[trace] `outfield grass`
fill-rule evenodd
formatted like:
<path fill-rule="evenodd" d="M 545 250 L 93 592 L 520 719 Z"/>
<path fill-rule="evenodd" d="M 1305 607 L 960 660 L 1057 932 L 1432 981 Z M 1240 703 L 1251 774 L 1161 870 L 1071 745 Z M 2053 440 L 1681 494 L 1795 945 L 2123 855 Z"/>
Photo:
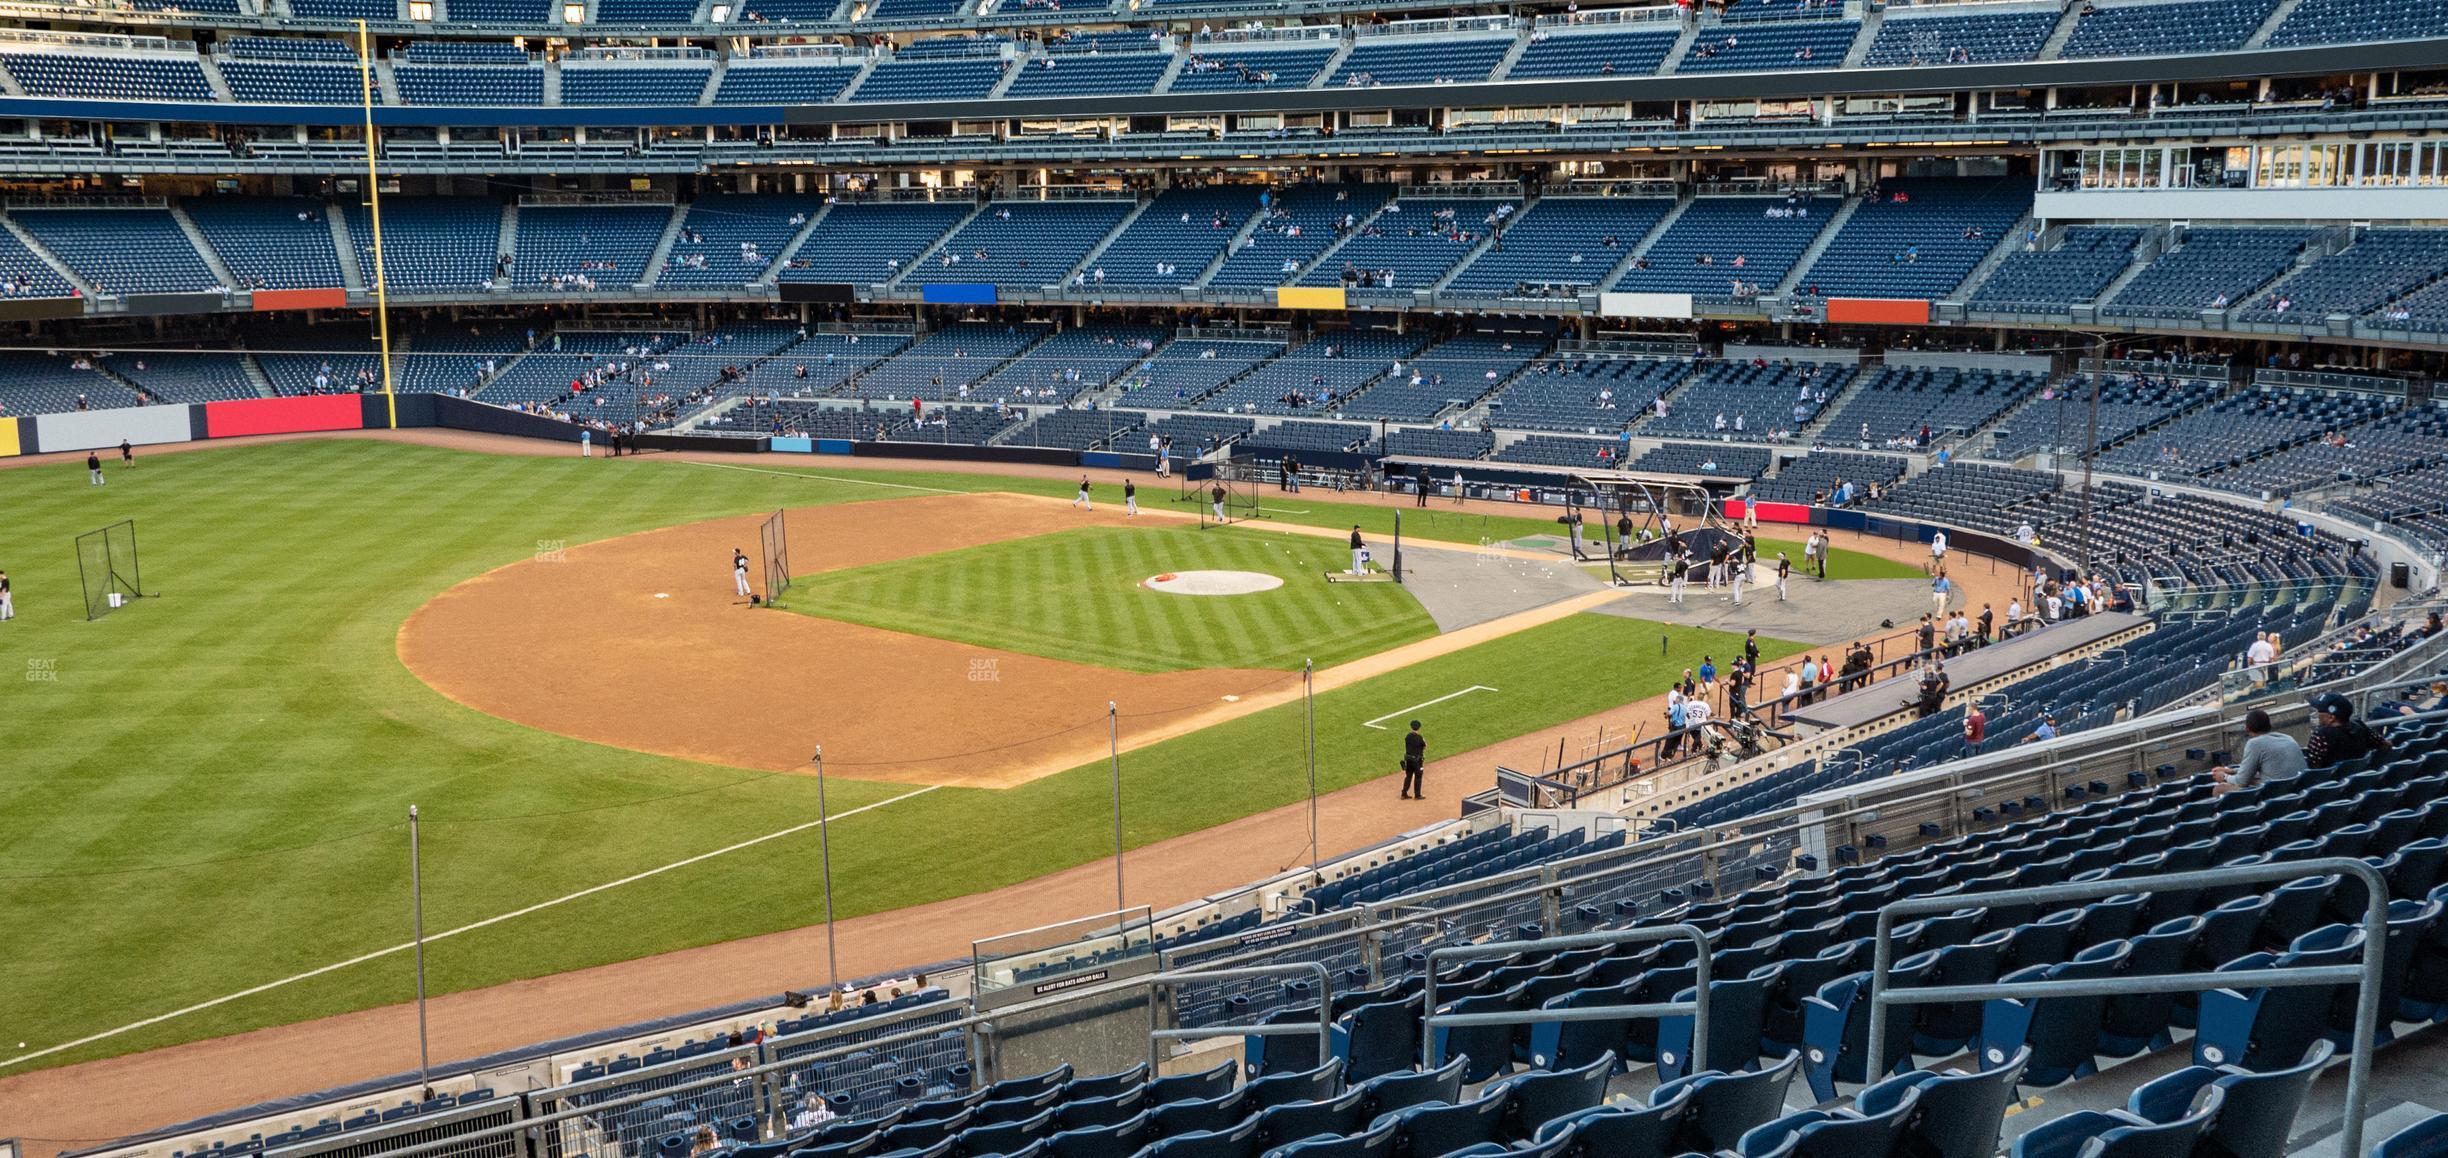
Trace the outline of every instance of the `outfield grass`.
<path fill-rule="evenodd" d="M 394 635 L 407 614 L 444 587 L 551 546 L 779 506 L 901 497 L 915 477 L 894 471 L 869 484 L 666 462 L 484 456 L 364 441 L 308 441 L 150 457 L 90 489 L 79 465 L 0 471 L 0 562 L 15 582 L 20 618 L 1 626 L 0 897 L 8 981 L 0 987 L 0 1043 L 44 1047 L 399 943 L 406 933 L 406 807 L 422 807 L 427 929 L 446 930 L 814 819 L 813 782 L 606 748 L 517 726 L 457 706 L 415 680 L 395 658 Z M 1455 753 L 1642 697 L 1703 650 L 1731 651 L 1732 636 L 1585 614 L 1317 697 L 1322 782 L 1332 788 L 1384 775 L 1394 755 L 1387 735 L 1356 724 L 1475 683 L 1502 688 L 1424 709 L 1440 752 Z M 449 992 L 808 924 L 818 918 L 810 831 L 437 943 L 428 957 L 434 992 Z M 845 917 L 1011 884 L 1104 855 L 1110 846 L 1101 762 L 1005 792 L 946 788 L 842 822 L 832 844 Z M 1129 843 L 1156 841 L 1300 798 L 1304 785 L 1298 708 L 1287 706 L 1145 749 L 1123 759 Z M 396 955 L 33 1062 L 56 1065 L 408 999 L 408 963 Z M 161 593 L 91 625 L 80 620 L 71 536 L 127 516 L 138 520 L 147 588 Z M 836 813 L 910 790 L 838 777 L 829 786 Z M 993 476 L 943 475 L 931 484 L 967 490 L 1044 488 Z M 1323 523 L 1369 522 L 1377 510 L 1314 504 Z M 620 1010 L 586 1010 L 572 1029 L 619 1020 Z"/>
<path fill-rule="evenodd" d="M 1306 657 L 1325 667 L 1433 635 L 1437 627 L 1411 594 L 1397 584 L 1324 584 L 1320 573 L 1348 568 L 1349 551 L 1335 540 L 1235 527 L 1206 531 L 1176 523 L 1088 528 L 821 574 L 795 581 L 789 608 L 802 613 L 1017 652 L 1142 672 L 1219 668 L 1298 669 Z M 1273 590 L 1228 597 L 1191 597 L 1150 591 L 1140 581 L 1161 572 L 1230 569 L 1274 575 L 1286 582 Z"/>

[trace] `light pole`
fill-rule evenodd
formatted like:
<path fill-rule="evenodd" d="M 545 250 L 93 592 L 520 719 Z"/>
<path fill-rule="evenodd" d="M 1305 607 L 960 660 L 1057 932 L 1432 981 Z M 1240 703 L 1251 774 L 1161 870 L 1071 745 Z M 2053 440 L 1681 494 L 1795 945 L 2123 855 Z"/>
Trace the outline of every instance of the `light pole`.
<path fill-rule="evenodd" d="M 1307 734 L 1307 761 L 1309 800 L 1310 853 L 1313 883 L 1319 879 L 1318 863 L 1322 855 L 1319 837 L 1318 806 L 1318 786 L 1313 682 L 1314 670 L 1314 659 L 1304 659 L 1303 684 Z"/>
<path fill-rule="evenodd" d="M 834 901 L 830 867 L 829 844 L 829 810 L 827 804 L 825 775 L 822 749 L 820 744 L 815 750 L 813 758 L 817 773 L 819 801 L 820 854 L 822 869 L 828 965 L 828 990 L 838 990 L 840 985 L 835 933 Z"/>
<path fill-rule="evenodd" d="M 427 993 L 421 895 L 421 856 L 418 806 L 409 806 L 409 822 L 412 904 L 412 935 L 415 947 L 416 992 L 420 1054 L 419 1083 L 423 1098 L 429 1099 L 433 1096 L 429 1078 L 430 1054 L 427 1013 Z"/>
<path fill-rule="evenodd" d="M 1118 711 L 1115 703 L 1109 700 L 1109 749 L 1111 764 L 1112 799 L 1114 830 L 1114 862 L 1116 897 L 1114 910 L 1118 917 L 1125 909 L 1124 853 L 1121 796 L 1121 780 L 1118 753 Z"/>

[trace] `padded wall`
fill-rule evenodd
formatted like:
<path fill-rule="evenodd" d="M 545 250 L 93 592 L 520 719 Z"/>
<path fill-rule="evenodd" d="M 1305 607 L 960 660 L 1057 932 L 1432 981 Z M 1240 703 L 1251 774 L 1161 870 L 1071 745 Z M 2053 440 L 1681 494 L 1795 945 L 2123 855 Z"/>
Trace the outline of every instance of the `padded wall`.
<path fill-rule="evenodd" d="M 195 435 L 189 406 L 153 406 L 39 415 L 31 419 L 37 444 L 44 453 L 115 447 L 124 439 L 136 446 L 190 441 Z"/>
<path fill-rule="evenodd" d="M 215 401 L 203 406 L 208 439 L 267 434 L 359 429 L 364 426 L 362 401 L 356 394 Z"/>

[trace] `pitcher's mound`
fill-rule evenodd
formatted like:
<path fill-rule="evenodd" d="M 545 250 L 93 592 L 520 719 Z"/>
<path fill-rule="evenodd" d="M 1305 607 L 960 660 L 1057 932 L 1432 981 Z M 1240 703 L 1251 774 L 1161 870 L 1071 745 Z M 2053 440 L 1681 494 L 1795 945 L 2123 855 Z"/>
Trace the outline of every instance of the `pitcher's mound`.
<path fill-rule="evenodd" d="M 1284 581 L 1280 577 L 1264 573 L 1218 570 L 1199 570 L 1160 574 L 1143 581 L 1142 586 L 1155 591 L 1172 594 L 1202 596 L 1219 596 L 1255 593 L 1281 587 Z"/>

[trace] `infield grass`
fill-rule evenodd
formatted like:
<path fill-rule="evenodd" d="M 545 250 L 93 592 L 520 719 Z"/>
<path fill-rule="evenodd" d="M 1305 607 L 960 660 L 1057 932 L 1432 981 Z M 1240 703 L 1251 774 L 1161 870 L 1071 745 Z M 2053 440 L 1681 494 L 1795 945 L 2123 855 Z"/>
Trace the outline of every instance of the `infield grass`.
<path fill-rule="evenodd" d="M 1410 593 L 1396 584 L 1327 584 L 1321 574 L 1349 567 L 1348 547 L 1329 539 L 1235 527 L 1207 530 L 1176 524 L 1082 529 L 831 572 L 795 581 L 788 610 L 1033 655 L 1143 672 L 1220 668 L 1298 669 L 1307 657 L 1323 668 L 1436 634 L 1435 624 Z M 1209 597 L 1159 593 L 1141 584 L 1155 574 L 1192 570 L 1244 571 L 1277 576 L 1283 585 L 1250 594 Z"/>
<path fill-rule="evenodd" d="M 371 441 L 333 439 L 153 455 L 91 489 L 79 464 L 0 470 L 0 563 L 14 579 L 19 615 L 0 635 L 0 1061 L 66 1041 L 401 943 L 407 932 L 406 808 L 422 808 L 426 929 L 449 930 L 815 819 L 815 783 L 586 744 L 463 709 L 417 681 L 396 659 L 395 633 L 411 611 L 450 585 L 558 545 L 782 506 L 905 497 L 909 474 L 815 485 L 793 473 L 712 469 L 665 461 L 487 456 Z M 1475 684 L 1502 688 L 1423 708 L 1439 754 L 1465 751 L 1640 698 L 1702 651 L 1732 651 L 1733 636 L 1601 615 L 1579 615 L 1317 696 L 1321 785 L 1333 789 L 1387 774 L 1392 737 L 1357 723 Z M 445 993 L 811 924 L 820 914 L 811 830 L 436 943 L 428 957 L 433 992 Z M 843 917 L 1010 885 L 1108 853 L 1107 769 L 1101 762 L 1005 791 L 944 788 L 843 821 L 832 836 Z M 1249 716 L 1124 756 L 1127 839 L 1134 847 L 1298 800 L 1306 788 L 1298 704 Z M 397 954 L 28 1063 L 50 1066 L 401 1001 L 412 995 L 408 958 Z M 137 520 L 148 597 L 93 624 L 82 622 L 71 537 L 123 517 Z M 836 814 L 911 790 L 837 775 L 829 786 Z M 947 488 L 1043 490 L 996 476 L 943 475 Z M 1315 503 L 1320 520 L 1367 523 L 1379 509 Z M 623 1021 L 619 1009 L 573 1010 L 572 1031 Z M 413 1063 L 413 1042 L 368 1043 L 369 1055 Z M 587 615 L 584 593 L 571 593 L 572 622 Z"/>

